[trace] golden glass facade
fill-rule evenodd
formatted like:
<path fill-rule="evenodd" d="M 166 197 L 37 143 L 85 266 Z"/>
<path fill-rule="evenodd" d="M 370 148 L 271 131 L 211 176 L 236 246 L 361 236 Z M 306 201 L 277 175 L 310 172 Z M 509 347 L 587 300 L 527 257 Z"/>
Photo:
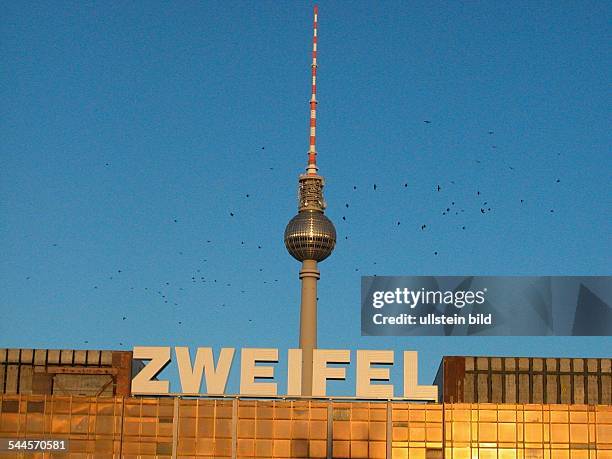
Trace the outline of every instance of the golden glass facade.
<path fill-rule="evenodd" d="M 0 457 L 57 458 L 181 458 L 313 458 L 478 459 L 612 459 L 612 406 L 603 405 L 481 404 L 421 404 L 398 402 L 385 402 L 297 400 L 201 399 L 116 397 L 83 397 L 16 395 L 0 395 L 0 438 L 49 438 L 70 440 L 70 453 L 0 453 Z"/>

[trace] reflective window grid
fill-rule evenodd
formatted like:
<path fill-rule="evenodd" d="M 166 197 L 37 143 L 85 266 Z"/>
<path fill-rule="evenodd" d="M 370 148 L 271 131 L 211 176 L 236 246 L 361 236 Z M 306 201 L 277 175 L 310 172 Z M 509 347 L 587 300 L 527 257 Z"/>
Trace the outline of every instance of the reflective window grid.
<path fill-rule="evenodd" d="M 419 404 L 415 403 L 314 400 L 259 400 L 230 398 L 216 399 L 40 396 L 32 395 L 0 395 L 0 438 L 70 439 L 70 453 L 0 453 L 0 457 L 55 458 L 168 458 L 329 458 L 460 459 L 612 459 L 612 405 L 472 404 Z"/>

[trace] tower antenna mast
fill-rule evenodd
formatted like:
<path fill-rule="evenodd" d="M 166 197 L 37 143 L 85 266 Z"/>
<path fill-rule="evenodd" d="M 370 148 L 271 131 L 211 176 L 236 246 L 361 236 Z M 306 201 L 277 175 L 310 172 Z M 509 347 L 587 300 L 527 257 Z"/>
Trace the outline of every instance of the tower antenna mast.
<path fill-rule="evenodd" d="M 312 80 L 312 92 L 310 102 L 310 131 L 307 174 L 317 174 L 316 157 L 316 110 L 317 106 L 316 91 L 317 63 L 317 32 L 318 10 L 318 6 L 314 5 L 313 37 L 312 60 L 311 68 Z"/>

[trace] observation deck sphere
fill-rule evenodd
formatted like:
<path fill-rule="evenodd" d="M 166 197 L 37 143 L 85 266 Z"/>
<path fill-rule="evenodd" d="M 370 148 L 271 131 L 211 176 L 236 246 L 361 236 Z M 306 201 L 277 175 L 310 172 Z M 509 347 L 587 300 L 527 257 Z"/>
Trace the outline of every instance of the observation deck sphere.
<path fill-rule="evenodd" d="M 290 255 L 299 261 L 309 260 L 322 261 L 328 257 L 332 252 L 335 246 L 336 240 L 336 232 L 333 223 L 322 212 L 316 211 L 302 211 L 290 220 L 285 230 L 284 237 L 285 245 Z"/>

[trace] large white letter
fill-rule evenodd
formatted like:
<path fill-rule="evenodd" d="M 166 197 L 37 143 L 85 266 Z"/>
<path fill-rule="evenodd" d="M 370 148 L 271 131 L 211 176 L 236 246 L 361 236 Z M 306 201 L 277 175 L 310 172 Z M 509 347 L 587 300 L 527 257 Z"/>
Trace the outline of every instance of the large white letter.
<path fill-rule="evenodd" d="M 379 384 L 373 385 L 370 381 L 390 381 L 390 368 L 373 368 L 371 364 L 388 364 L 393 365 L 394 361 L 394 352 L 390 350 L 357 350 L 357 361 L 356 396 L 364 398 L 392 398 L 394 388 L 392 384 Z"/>
<path fill-rule="evenodd" d="M 132 379 L 131 390 L 132 394 L 165 394 L 169 393 L 169 380 L 151 381 L 155 376 L 161 372 L 170 361 L 170 347 L 133 347 L 133 359 L 138 360 L 152 360 Z"/>
<path fill-rule="evenodd" d="M 327 363 L 350 363 L 350 350 L 335 350 L 313 349 L 313 373 L 312 396 L 326 396 L 326 382 L 328 379 L 333 380 L 342 380 L 346 379 L 346 368 L 327 367 Z"/>
<path fill-rule="evenodd" d="M 175 350 L 182 389 L 182 392 L 186 394 L 196 394 L 200 393 L 201 382 L 203 371 L 205 372 L 206 390 L 207 394 L 214 394 L 216 395 L 224 393 L 234 353 L 234 348 L 222 348 L 220 354 L 217 367 L 215 368 L 212 348 L 208 347 L 198 348 L 194 364 L 192 368 L 188 347 L 176 347 Z"/>
<path fill-rule="evenodd" d="M 287 395 L 292 396 L 299 396 L 302 392 L 301 386 L 302 364 L 302 349 L 288 349 L 288 367 L 287 390 Z"/>
<path fill-rule="evenodd" d="M 277 395 L 277 383 L 258 383 L 254 381 L 257 378 L 273 379 L 274 375 L 274 367 L 270 366 L 256 366 L 255 362 L 278 362 L 278 349 L 243 348 L 241 351 L 241 367 L 240 390 L 240 395 L 250 395 L 273 396 Z"/>
<path fill-rule="evenodd" d="M 404 397 L 413 400 L 420 400 L 437 401 L 438 397 L 438 388 L 434 385 L 418 385 L 418 359 L 416 351 L 404 351 Z"/>

